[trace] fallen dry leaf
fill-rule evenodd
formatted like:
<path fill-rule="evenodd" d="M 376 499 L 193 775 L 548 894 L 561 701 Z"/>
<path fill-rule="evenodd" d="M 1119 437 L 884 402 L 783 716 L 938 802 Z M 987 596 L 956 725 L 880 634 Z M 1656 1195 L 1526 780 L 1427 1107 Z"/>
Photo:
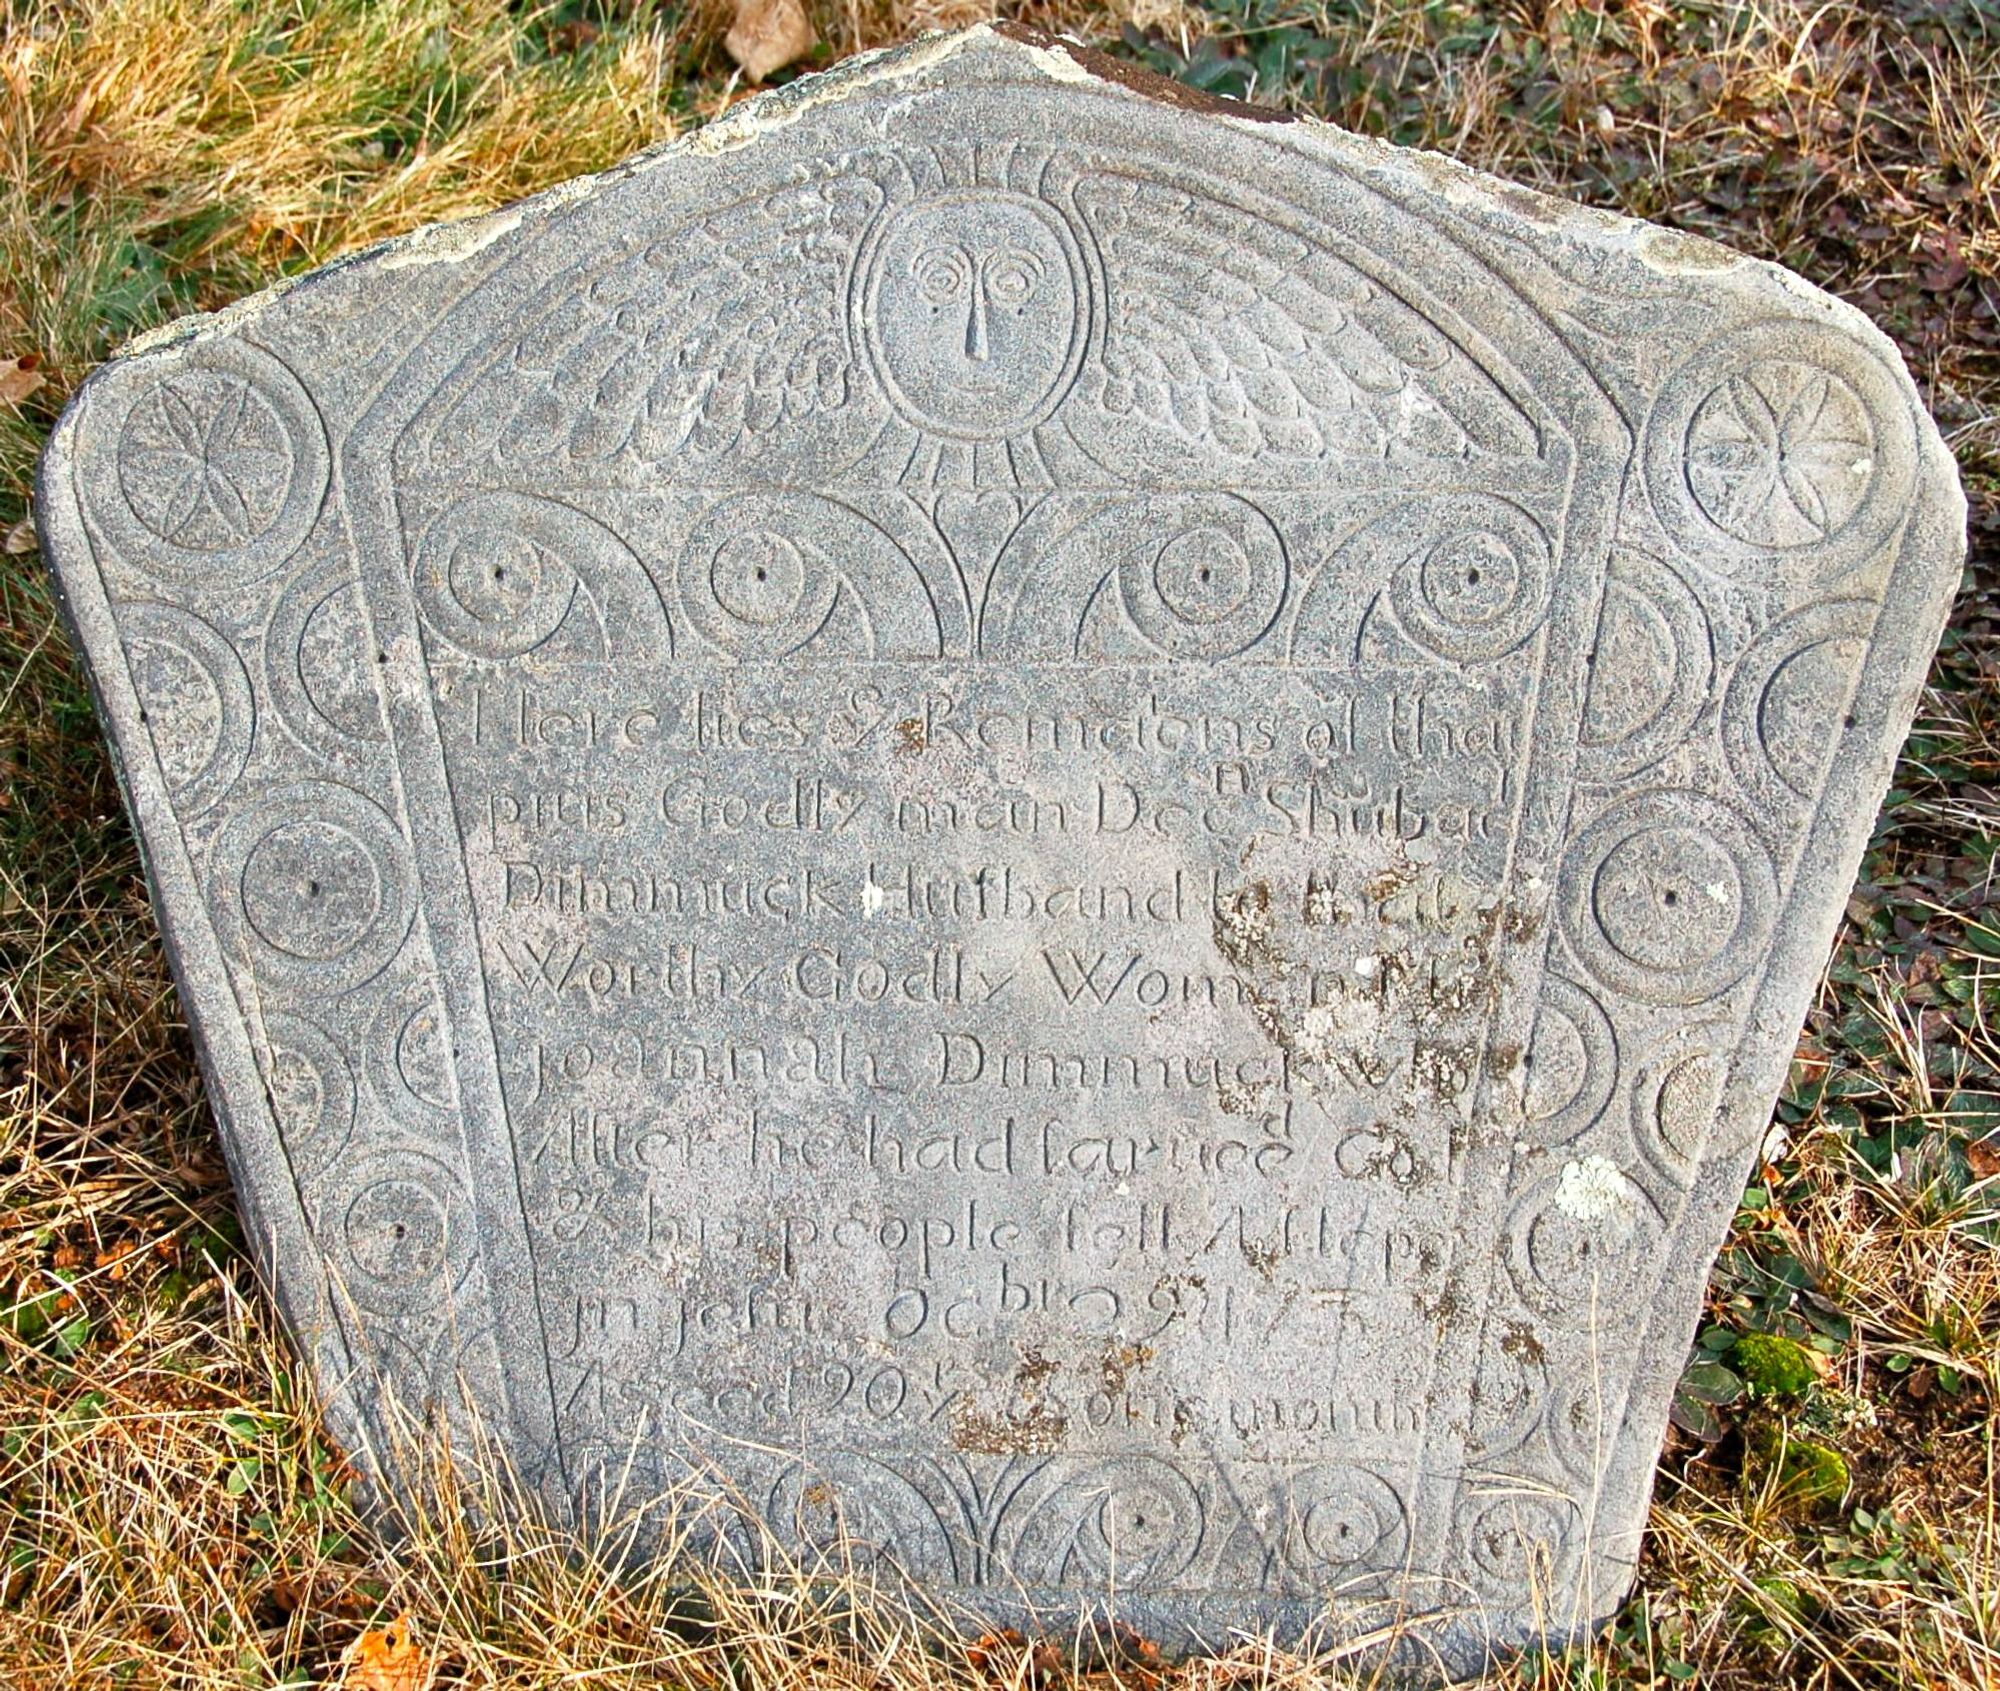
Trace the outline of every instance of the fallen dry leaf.
<path fill-rule="evenodd" d="M 27 354 L 10 360 L 0 361 L 0 399 L 19 405 L 45 384 L 46 378 L 39 372 L 40 358 L 34 354 Z"/>
<path fill-rule="evenodd" d="M 2000 1140 L 1983 1139 L 1969 1143 L 1966 1148 L 1967 1161 L 1975 1180 L 1983 1181 L 2000 1176 Z"/>
<path fill-rule="evenodd" d="M 802 57 L 816 45 L 816 36 L 800 0 L 738 0 L 733 23 L 724 40 L 724 47 L 751 81 L 760 81 Z"/>
<path fill-rule="evenodd" d="M 23 518 L 9 528 L 0 544 L 0 551 L 9 556 L 21 556 L 38 550 L 38 539 L 32 518 Z"/>
<path fill-rule="evenodd" d="M 350 1648 L 345 1661 L 340 1691 L 428 1691 L 435 1665 L 433 1657 L 414 1641 L 408 1616 L 404 1614 L 382 1629 L 365 1630 Z"/>

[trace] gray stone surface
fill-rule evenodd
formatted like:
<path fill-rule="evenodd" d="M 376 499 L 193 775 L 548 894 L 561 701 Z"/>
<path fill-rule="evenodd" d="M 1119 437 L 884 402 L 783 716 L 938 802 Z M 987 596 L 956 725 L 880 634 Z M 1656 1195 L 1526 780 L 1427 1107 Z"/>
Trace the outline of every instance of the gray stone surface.
<path fill-rule="evenodd" d="M 249 1225 L 347 1436 L 379 1443 L 384 1399 L 473 1401 L 561 1508 L 699 1475 L 810 1545 L 838 1531 L 982 1615 L 1063 1617 L 1100 1604 L 1176 1641 L 1415 1613 L 1449 1661 L 1606 1615 L 1628 1584 L 1661 1432 L 1708 1268 L 1762 1129 L 1957 579 L 1963 513 L 1952 467 L 1891 346 L 1853 311 L 1773 267 L 1327 129 L 1224 108 L 1038 39 L 981 29 L 843 66 L 599 179 L 384 248 L 133 348 L 89 381 L 50 447 L 38 512 L 123 773 Z"/>

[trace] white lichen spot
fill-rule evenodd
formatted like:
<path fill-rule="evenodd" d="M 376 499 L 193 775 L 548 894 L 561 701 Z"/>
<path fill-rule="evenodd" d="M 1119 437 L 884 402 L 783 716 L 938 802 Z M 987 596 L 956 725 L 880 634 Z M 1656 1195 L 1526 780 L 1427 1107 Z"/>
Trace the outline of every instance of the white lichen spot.
<path fill-rule="evenodd" d="M 1301 1018 L 1297 1040 L 1298 1053 L 1308 1061 L 1323 1064 L 1331 1060 L 1335 1050 L 1334 1040 L 1340 1031 L 1340 1019 L 1331 1006 L 1323 1005 L 1308 1009 Z"/>
<path fill-rule="evenodd" d="M 1617 1164 L 1599 1153 L 1566 1163 L 1560 1174 L 1554 1201 L 1558 1210 L 1576 1220 L 1590 1222 L 1621 1215 L 1631 1207 L 1631 1182 Z"/>
<path fill-rule="evenodd" d="M 877 884 L 871 878 L 863 887 L 861 893 L 861 904 L 864 917 L 870 917 L 879 913 L 886 903 L 886 892 Z"/>

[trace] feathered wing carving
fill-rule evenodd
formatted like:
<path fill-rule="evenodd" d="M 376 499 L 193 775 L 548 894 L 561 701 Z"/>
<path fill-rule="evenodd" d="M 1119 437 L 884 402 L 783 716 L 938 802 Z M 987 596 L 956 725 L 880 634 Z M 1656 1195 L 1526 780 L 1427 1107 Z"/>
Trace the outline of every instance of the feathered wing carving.
<path fill-rule="evenodd" d="M 847 174 L 792 184 L 608 257 L 544 296 L 511 333 L 484 348 L 454 377 L 427 433 L 432 466 L 460 471 L 485 463 L 520 469 L 565 460 L 578 467 L 635 462 L 656 465 L 684 456 L 710 461 L 837 420 L 858 404 L 845 312 L 846 280 L 863 233 L 885 197 L 880 182 Z"/>
<path fill-rule="evenodd" d="M 641 242 L 633 240 L 566 274 L 457 369 L 421 417 L 409 443 L 438 473 L 461 475 L 485 468 L 546 480 L 640 467 L 669 477 L 731 463 L 731 475 L 782 466 L 787 482 L 852 466 L 889 418 L 888 401 L 849 330 L 849 290 L 866 234 L 903 176 L 870 171 L 867 155 Z M 1067 410 L 1076 442 L 1120 481 L 1163 474 L 1310 473 L 1313 465 L 1533 458 L 1541 442 L 1537 424 L 1461 343 L 1330 246 L 1190 188 L 1100 171 L 1072 179 L 1071 203 L 1102 260 L 1101 338 Z"/>
<path fill-rule="evenodd" d="M 1539 431 L 1486 371 L 1431 321 L 1326 247 L 1204 195 L 1128 175 L 1094 175 L 1077 183 L 1074 200 L 1102 255 L 1109 299 L 1096 400 L 1122 452 L 1147 443 L 1176 462 L 1190 457 L 1239 465 L 1273 460 L 1303 467 L 1320 460 L 1447 460 L 1534 455 Z"/>

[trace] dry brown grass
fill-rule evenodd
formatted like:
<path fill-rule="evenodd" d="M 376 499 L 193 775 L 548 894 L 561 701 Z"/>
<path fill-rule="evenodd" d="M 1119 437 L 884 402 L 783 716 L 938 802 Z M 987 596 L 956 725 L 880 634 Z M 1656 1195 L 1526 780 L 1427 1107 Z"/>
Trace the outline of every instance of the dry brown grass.
<path fill-rule="evenodd" d="M 33 457 L 67 390 L 127 334 L 429 219 L 487 207 L 674 133 L 739 93 L 713 45 L 722 18 L 708 6 L 476 0 L 46 0 L 0 13 L 0 373 L 25 356 L 46 384 L 0 411 L 0 1680 L 27 1690 L 364 1683 L 356 1639 L 405 1611 L 436 1684 L 1039 1690 L 1079 1669 L 1105 1686 L 1159 1683 L 1145 1659 L 996 1650 L 978 1661 L 855 1569 L 780 1568 L 752 1582 L 703 1575 L 698 1603 L 528 1526 L 475 1534 L 449 1494 L 398 1542 L 365 1527 L 239 1248 L 229 1191 L 109 770 L 23 523 Z M 1993 885 L 2000 727 L 1995 558 L 2000 513 L 2000 22 L 1988 6 L 1881 0 L 1209 0 L 1044 0 L 1018 15 L 1112 41 L 1154 67 L 1459 155 L 1553 190 L 1670 221 L 1788 263 L 1859 301 L 1900 340 L 1959 452 L 1976 498 L 1970 579 L 1779 1115 L 1790 1140 L 1758 1178 L 1712 1285 L 1707 1338 L 1764 1330 L 1818 1338 L 1823 1378 L 1802 1396 L 1728 1405 L 1714 1438 L 1673 1437 L 1639 1587 L 1611 1635 L 1587 1652 L 1507 1669 L 1503 1685 L 2000 1686 L 2000 1532 L 1994 1500 L 2000 1348 L 2000 1122 L 2000 925 Z M 973 0 L 846 0 L 812 7 L 828 55 L 982 13 Z M 1349 1666 L 1245 1649 L 1174 1673 L 1173 1691 L 1328 1684 Z M 1782 1453 L 1806 1442 L 1839 1453 L 1848 1484 L 1818 1501 L 1787 1485 Z"/>

